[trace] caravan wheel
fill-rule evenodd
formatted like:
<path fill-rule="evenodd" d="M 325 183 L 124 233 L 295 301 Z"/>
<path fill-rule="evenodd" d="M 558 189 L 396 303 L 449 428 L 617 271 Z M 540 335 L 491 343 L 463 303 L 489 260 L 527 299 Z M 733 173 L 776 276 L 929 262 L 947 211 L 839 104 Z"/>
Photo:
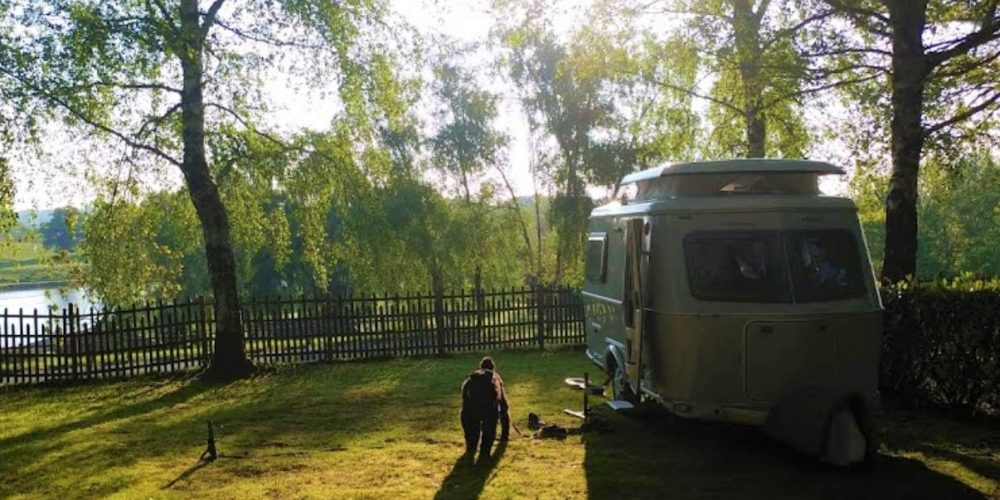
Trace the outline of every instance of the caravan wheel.
<path fill-rule="evenodd" d="M 626 375 L 624 367 L 619 366 L 616 362 L 612 362 L 611 371 L 611 377 L 613 396 L 615 400 L 634 402 L 637 399 L 635 393 L 631 387 Z"/>

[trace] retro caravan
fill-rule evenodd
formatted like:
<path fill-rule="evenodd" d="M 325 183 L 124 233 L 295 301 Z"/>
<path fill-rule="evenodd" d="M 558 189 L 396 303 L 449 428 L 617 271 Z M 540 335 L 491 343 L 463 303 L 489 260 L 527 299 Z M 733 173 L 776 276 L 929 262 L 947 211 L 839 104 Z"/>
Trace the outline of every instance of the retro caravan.
<path fill-rule="evenodd" d="M 624 176 L 622 186 L 633 191 L 626 200 L 596 208 L 590 217 L 583 296 L 586 311 L 587 355 L 608 374 L 615 400 L 653 399 L 678 416 L 781 426 L 783 422 L 813 419 L 818 431 L 865 438 L 867 413 L 876 398 L 882 319 L 882 309 L 869 257 L 852 200 L 820 193 L 820 176 L 845 174 L 841 168 L 819 161 L 743 159 L 669 164 Z M 834 429 L 832 412 L 851 421 L 842 429 Z M 874 453 L 869 440 L 866 453 Z M 837 439 L 856 444 L 857 439 Z"/>

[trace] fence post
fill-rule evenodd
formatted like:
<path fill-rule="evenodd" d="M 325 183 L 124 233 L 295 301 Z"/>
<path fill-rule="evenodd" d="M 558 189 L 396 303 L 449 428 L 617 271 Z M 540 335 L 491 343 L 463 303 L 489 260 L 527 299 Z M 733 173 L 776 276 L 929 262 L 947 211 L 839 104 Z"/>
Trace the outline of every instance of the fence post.
<path fill-rule="evenodd" d="M 203 362 L 206 366 L 210 363 L 211 357 L 209 349 L 209 343 L 207 323 L 206 305 L 204 296 L 200 296 L 198 299 L 199 307 L 199 319 L 198 324 L 202 345 Z"/>
<path fill-rule="evenodd" d="M 78 343 L 78 336 L 76 331 L 75 324 L 71 319 L 72 309 L 72 304 L 69 304 L 69 308 L 63 310 L 62 321 L 62 331 L 64 338 L 64 343 L 67 347 L 71 357 L 71 380 L 74 381 L 78 380 L 78 354 L 79 350 Z"/>
<path fill-rule="evenodd" d="M 538 343 L 539 349 L 544 350 L 545 333 L 546 323 L 546 312 L 545 303 L 546 297 L 544 285 L 538 285 L 535 289 L 537 314 Z"/>
<path fill-rule="evenodd" d="M 322 337 L 324 354 L 326 362 L 333 363 L 333 332 L 336 322 L 336 318 L 332 304 L 332 296 L 329 292 L 323 299 L 323 303 L 318 306 L 321 311 L 317 320 L 321 326 Z"/>

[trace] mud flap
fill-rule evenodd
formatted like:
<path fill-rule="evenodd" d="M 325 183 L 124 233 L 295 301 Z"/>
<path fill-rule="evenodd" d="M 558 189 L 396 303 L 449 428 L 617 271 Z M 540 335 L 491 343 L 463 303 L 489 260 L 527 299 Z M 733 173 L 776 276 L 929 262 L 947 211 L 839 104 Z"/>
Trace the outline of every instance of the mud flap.
<path fill-rule="evenodd" d="M 878 450 L 870 409 L 861 395 L 824 387 L 809 387 L 792 394 L 780 400 L 769 413 L 764 428 L 766 433 L 807 456 L 840 466 L 869 468 L 873 466 Z"/>

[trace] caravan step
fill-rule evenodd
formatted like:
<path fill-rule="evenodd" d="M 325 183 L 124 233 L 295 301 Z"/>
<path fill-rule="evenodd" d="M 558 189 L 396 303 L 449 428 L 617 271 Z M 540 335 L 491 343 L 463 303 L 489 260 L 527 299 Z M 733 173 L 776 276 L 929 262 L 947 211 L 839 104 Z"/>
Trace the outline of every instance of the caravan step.
<path fill-rule="evenodd" d="M 609 407 L 616 411 L 621 411 L 633 409 L 634 405 L 630 402 L 623 400 L 610 400 L 606 402 Z"/>

